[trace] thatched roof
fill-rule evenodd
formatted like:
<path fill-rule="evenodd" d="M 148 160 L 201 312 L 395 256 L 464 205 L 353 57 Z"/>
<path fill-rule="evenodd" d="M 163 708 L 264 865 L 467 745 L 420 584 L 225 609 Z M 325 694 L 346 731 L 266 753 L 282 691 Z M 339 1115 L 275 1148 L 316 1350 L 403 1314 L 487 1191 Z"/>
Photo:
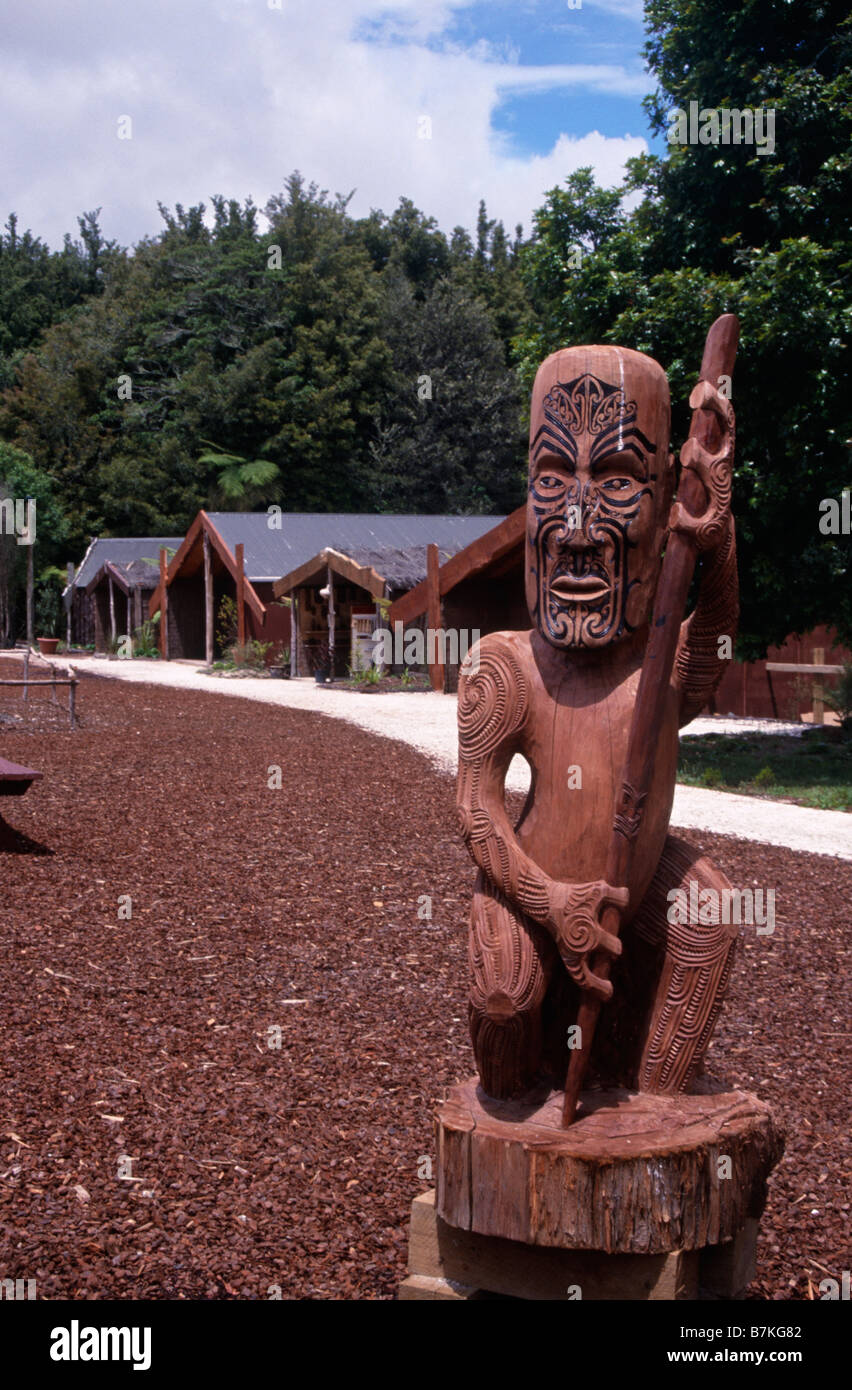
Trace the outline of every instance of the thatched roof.
<path fill-rule="evenodd" d="M 383 577 L 392 591 L 406 591 L 424 579 L 427 573 L 427 553 L 425 544 L 406 548 L 390 547 L 378 549 L 357 549 L 350 552 L 351 556 L 358 564 L 371 567 Z M 439 548 L 439 561 L 444 564 L 452 552 Z"/>
<path fill-rule="evenodd" d="M 139 589 L 148 592 L 154 590 L 159 582 L 159 567 L 146 559 L 135 559 L 127 562 L 106 561 L 89 580 L 85 588 L 86 594 L 90 594 L 98 587 L 112 578 L 126 594 Z"/>

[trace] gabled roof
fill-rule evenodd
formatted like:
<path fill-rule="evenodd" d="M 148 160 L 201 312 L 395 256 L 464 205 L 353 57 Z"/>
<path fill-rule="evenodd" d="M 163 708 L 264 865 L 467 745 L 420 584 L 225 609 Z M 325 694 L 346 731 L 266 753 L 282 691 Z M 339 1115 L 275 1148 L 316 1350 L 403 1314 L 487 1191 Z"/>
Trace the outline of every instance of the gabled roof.
<path fill-rule="evenodd" d="M 329 567 L 343 578 L 367 590 L 377 598 L 384 598 L 389 590 L 401 594 L 420 582 L 427 573 L 427 546 L 416 546 L 405 550 L 391 547 L 377 550 L 356 548 L 346 555 L 330 547 L 326 547 L 275 582 L 273 591 L 277 599 L 304 585 L 309 585 L 318 577 L 324 582 L 323 571 Z M 449 560 L 452 553 L 439 548 L 439 564 Z"/>
<path fill-rule="evenodd" d="M 143 537 L 133 538 L 99 537 L 92 540 L 75 574 L 74 588 L 85 589 L 108 560 L 120 566 L 136 560 L 147 560 L 158 566 L 159 550 L 164 547 L 176 551 L 183 538 L 179 537 Z"/>
<path fill-rule="evenodd" d="M 464 580 L 522 556 L 525 539 L 526 508 L 523 504 L 507 517 L 446 560 L 438 571 L 439 594 L 443 596 Z M 389 622 L 408 622 L 428 610 L 428 584 L 425 579 L 394 602 L 389 610 Z"/>
<path fill-rule="evenodd" d="M 274 582 L 303 564 L 324 549 L 331 549 L 355 558 L 363 554 L 394 550 L 401 552 L 419 548 L 423 550 L 423 574 L 425 570 L 425 546 L 435 543 L 450 556 L 493 528 L 502 518 L 488 515 L 465 516 L 410 514 L 383 515 L 348 513 L 265 513 L 207 512 L 207 516 L 232 553 L 238 541 L 244 544 L 245 575 L 252 582 Z"/>
<path fill-rule="evenodd" d="M 105 579 L 111 578 L 126 595 L 137 588 L 148 590 L 153 590 L 159 582 L 159 568 L 155 565 L 141 559 L 118 564 L 110 560 L 106 561 L 86 585 L 85 591 L 88 596 Z"/>
<path fill-rule="evenodd" d="M 327 547 L 275 583 L 273 590 L 276 599 L 280 599 L 297 588 L 318 580 L 324 583 L 329 570 L 343 579 L 369 592 L 376 598 L 384 598 L 386 582 L 384 576 L 368 565 L 360 565 L 350 557 Z"/>
<path fill-rule="evenodd" d="M 238 538 L 231 548 L 210 515 L 203 508 L 196 516 L 168 565 L 166 576 L 167 587 L 185 570 L 186 578 L 199 570 L 203 563 L 205 536 L 210 544 L 214 568 L 219 564 L 238 583 L 239 569 L 236 552 L 240 542 Z M 244 555 L 242 569 L 245 582 L 244 595 L 246 604 L 262 623 L 265 619 L 266 609 L 246 572 L 247 568 Z M 162 607 L 163 600 L 161 592 L 162 585 L 158 583 L 149 601 L 149 613 L 151 617 Z M 241 514 L 220 514 L 213 514 L 218 517 Z"/>

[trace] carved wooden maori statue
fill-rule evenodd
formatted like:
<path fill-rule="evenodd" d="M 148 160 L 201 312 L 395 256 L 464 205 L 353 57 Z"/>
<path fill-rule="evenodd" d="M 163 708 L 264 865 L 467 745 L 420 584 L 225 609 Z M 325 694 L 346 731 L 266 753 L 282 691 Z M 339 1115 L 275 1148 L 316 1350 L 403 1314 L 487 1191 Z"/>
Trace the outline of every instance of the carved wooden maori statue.
<path fill-rule="evenodd" d="M 692 488 L 693 509 L 675 501 L 668 383 L 662 368 L 648 356 L 616 346 L 562 349 L 541 363 L 532 395 L 526 549 L 526 593 L 533 629 L 487 635 L 468 657 L 460 682 L 458 807 L 462 833 L 478 869 L 470 925 L 470 1026 L 483 1091 L 496 1099 L 521 1095 L 543 1081 L 564 1085 L 572 1048 L 571 1026 L 581 1018 L 590 1077 L 641 1092 L 672 1093 L 687 1090 L 699 1070 L 730 978 L 737 928 L 720 923 L 669 923 L 672 888 L 731 888 L 724 874 L 690 845 L 669 834 L 680 728 L 702 708 L 722 677 L 719 636 L 734 637 L 738 612 L 734 527 L 730 509 L 734 419 L 730 402 L 705 370 L 691 398 L 694 426 L 681 454 L 681 498 Z M 669 579 L 660 581 L 662 552 L 676 537 L 701 568 L 697 603 L 687 622 L 653 608 Z M 532 787 L 517 825 L 510 824 L 504 805 L 504 778 L 514 754 L 522 754 L 532 768 Z M 655 647 L 655 627 L 670 626 L 669 670 Z M 637 699 L 648 646 L 655 693 Z M 676 580 L 685 599 L 689 573 Z M 645 771 L 634 777 L 624 770 L 642 763 Z"/>

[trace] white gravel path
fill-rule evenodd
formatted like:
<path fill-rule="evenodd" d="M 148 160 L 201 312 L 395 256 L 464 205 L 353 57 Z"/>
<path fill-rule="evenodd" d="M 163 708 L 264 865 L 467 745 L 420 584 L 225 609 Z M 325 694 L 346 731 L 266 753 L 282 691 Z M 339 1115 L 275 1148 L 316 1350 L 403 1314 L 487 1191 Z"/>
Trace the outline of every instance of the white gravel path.
<path fill-rule="evenodd" d="M 270 680 L 208 676 L 193 663 L 144 660 L 129 661 L 76 657 L 72 663 L 80 672 L 123 680 L 191 689 L 321 713 L 349 721 L 370 732 L 407 743 L 421 750 L 439 767 L 454 774 L 457 756 L 456 699 L 432 693 L 364 694 L 316 685 L 312 679 Z M 779 846 L 852 860 L 852 816 L 843 812 L 822 810 L 677 784 L 672 815 L 673 826 L 710 831 Z M 766 720 L 706 718 L 693 721 L 681 736 L 712 732 L 745 732 L 756 728 L 768 731 L 801 733 L 801 726 Z M 513 790 L 527 790 L 529 770 L 521 758 L 514 759 L 506 784 Z M 85 692 L 83 688 L 81 706 L 85 711 Z"/>

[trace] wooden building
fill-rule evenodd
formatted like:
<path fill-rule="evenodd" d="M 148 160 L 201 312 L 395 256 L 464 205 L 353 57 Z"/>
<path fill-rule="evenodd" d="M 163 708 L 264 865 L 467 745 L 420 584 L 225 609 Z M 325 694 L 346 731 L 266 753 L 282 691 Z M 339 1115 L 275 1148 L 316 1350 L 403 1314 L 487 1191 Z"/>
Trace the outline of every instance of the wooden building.
<path fill-rule="evenodd" d="M 160 578 L 148 604 L 151 615 L 160 610 L 160 653 L 167 659 L 187 659 L 210 662 L 224 654 L 222 639 L 222 599 L 232 599 L 237 626 L 231 637 L 240 646 L 252 640 L 272 643 L 275 656 L 289 644 L 289 614 L 285 606 L 274 604 L 272 590 L 275 574 L 266 572 L 270 562 L 265 546 L 267 514 L 229 513 L 208 513 L 202 510 L 195 518 L 173 557 L 161 567 Z M 256 524 L 259 520 L 265 525 L 262 531 Z"/>
<path fill-rule="evenodd" d="M 291 645 L 289 598 L 292 590 L 302 597 L 299 637 L 293 661 L 299 674 L 308 674 L 330 654 L 322 650 L 323 639 L 334 646 L 334 670 L 341 675 L 350 663 L 352 619 L 376 617 L 376 598 L 402 593 L 426 573 L 426 547 L 433 541 L 445 560 L 494 526 L 496 517 L 414 516 L 358 514 L 286 513 L 272 507 L 263 513 L 200 511 L 172 559 L 163 566 L 160 581 L 149 602 L 149 612 L 164 611 L 161 651 L 165 657 L 211 661 L 217 654 L 217 617 L 225 594 L 235 600 L 239 643 L 254 639 L 272 644 L 277 657 Z M 319 555 L 334 555 L 342 570 L 335 570 L 337 611 L 330 629 L 325 598 L 319 593 L 328 583 L 328 560 L 318 560 Z M 388 572 L 365 579 L 375 560 Z"/>
<path fill-rule="evenodd" d="M 85 595 L 90 600 L 93 625 L 93 640 L 96 653 L 106 651 L 123 636 L 132 636 L 148 617 L 148 604 L 159 580 L 159 571 L 155 563 L 142 559 L 119 563 L 109 560 L 104 563 L 85 588 Z"/>
<path fill-rule="evenodd" d="M 386 601 L 401 595 L 426 576 L 428 548 L 421 545 L 407 550 L 394 549 L 357 551 L 351 556 L 327 547 L 280 579 L 274 586 L 275 597 L 290 599 L 292 628 L 295 640 L 291 640 L 291 674 L 295 677 L 326 669 L 332 677 L 340 677 L 357 668 L 365 669 L 374 662 L 374 631 L 385 623 Z"/>
<path fill-rule="evenodd" d="M 129 566 L 140 564 L 144 567 L 157 567 L 161 548 L 173 554 L 181 544 L 182 537 L 93 537 L 77 570 L 69 563 L 69 582 L 63 592 L 63 603 L 66 616 L 66 637 L 70 644 L 82 646 L 99 645 L 103 649 L 110 628 L 108 588 L 101 590 L 98 577 L 101 584 L 106 582 L 106 565 L 114 566 L 113 583 L 117 584 L 116 571 L 126 573 Z M 113 597 L 118 637 L 125 635 L 127 630 L 127 608 L 119 599 L 117 609 L 115 591 Z M 142 617 L 148 616 L 148 602 L 143 588 Z M 100 603 L 100 619 L 95 616 Z M 134 611 L 131 604 L 131 619 Z"/>
<path fill-rule="evenodd" d="M 406 630 L 419 621 L 425 621 L 430 628 L 469 632 L 478 631 L 481 637 L 493 631 L 525 630 L 531 627 L 524 592 L 525 507 L 520 507 L 439 566 L 434 566 L 422 581 L 392 603 L 387 618 L 392 628 L 400 622 Z M 459 663 L 450 663 L 440 671 L 431 670 L 433 688 L 450 693 L 457 689 Z"/>

